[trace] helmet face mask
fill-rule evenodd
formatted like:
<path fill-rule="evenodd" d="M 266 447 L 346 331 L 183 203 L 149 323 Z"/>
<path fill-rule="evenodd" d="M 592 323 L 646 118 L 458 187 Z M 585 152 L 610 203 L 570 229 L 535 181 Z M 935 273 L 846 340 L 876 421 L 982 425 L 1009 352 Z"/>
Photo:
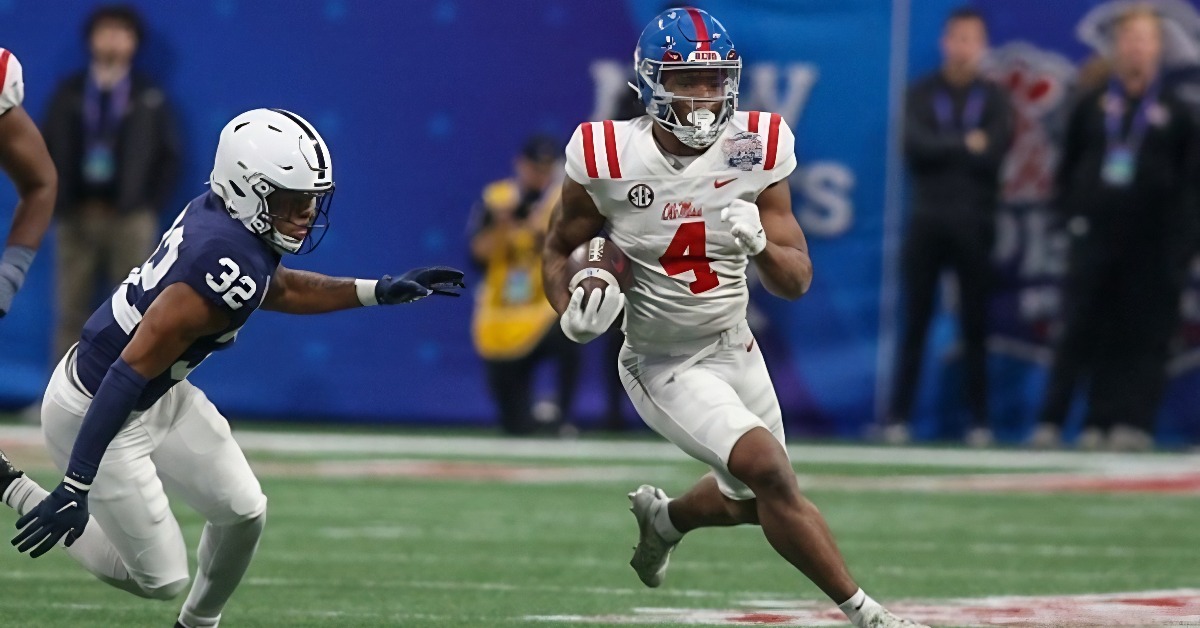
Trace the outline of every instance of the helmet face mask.
<path fill-rule="evenodd" d="M 641 35 L 635 55 L 636 85 L 631 85 L 639 94 L 648 114 L 662 127 L 676 136 L 685 145 L 699 150 L 712 145 L 731 120 L 736 109 L 741 70 L 741 59 L 721 24 L 704 11 L 688 8 L 668 10 L 651 21 Z"/>
<path fill-rule="evenodd" d="M 680 64 L 659 63 L 657 71 L 660 80 L 654 90 L 655 118 L 658 123 L 673 134 L 685 145 L 697 149 L 706 148 L 714 143 L 737 109 L 737 88 L 740 75 L 740 65 L 726 62 L 697 68 L 695 64 Z"/>
<path fill-rule="evenodd" d="M 325 143 L 312 126 L 294 113 L 276 109 L 258 109 L 241 114 L 229 123 L 222 132 L 210 181 L 211 188 L 223 201 L 230 215 L 281 253 L 304 254 L 313 251 L 327 232 L 329 211 L 334 190 L 331 159 Z"/>
<path fill-rule="evenodd" d="M 265 209 L 261 214 L 261 219 L 270 226 L 270 231 L 262 235 L 277 249 L 298 255 L 310 253 L 318 247 L 327 232 L 329 225 L 328 213 L 332 203 L 333 189 L 326 192 L 313 192 L 284 189 L 273 189 L 264 197 Z"/>

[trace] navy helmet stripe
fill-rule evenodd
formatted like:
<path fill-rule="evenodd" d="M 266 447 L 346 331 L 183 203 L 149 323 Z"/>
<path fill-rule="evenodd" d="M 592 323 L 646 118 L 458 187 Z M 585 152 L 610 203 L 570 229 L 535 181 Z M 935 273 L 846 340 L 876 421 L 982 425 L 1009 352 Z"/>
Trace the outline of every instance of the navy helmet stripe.
<path fill-rule="evenodd" d="M 318 179 L 325 179 L 326 163 L 325 156 L 321 146 L 321 142 L 318 140 L 314 130 L 310 127 L 298 116 L 285 110 L 279 109 L 269 109 L 287 117 L 301 127 L 308 136 L 313 141 L 317 154 L 318 165 L 320 169 Z"/>

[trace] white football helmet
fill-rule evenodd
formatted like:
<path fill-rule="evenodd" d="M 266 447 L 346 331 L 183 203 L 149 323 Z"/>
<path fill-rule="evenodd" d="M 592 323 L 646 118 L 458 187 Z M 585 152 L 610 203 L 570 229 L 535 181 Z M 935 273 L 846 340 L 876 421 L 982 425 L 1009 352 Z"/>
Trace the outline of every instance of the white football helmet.
<path fill-rule="evenodd" d="M 296 114 L 280 109 L 255 109 L 239 115 L 227 124 L 221 133 L 209 186 L 223 201 L 230 214 L 281 252 L 295 254 L 311 252 L 324 236 L 334 186 L 330 153 L 324 141 L 310 123 Z M 268 196 L 276 190 L 287 190 L 312 194 L 317 202 L 317 216 L 304 239 L 297 239 L 280 233 L 273 225 L 275 217 L 269 210 Z"/>

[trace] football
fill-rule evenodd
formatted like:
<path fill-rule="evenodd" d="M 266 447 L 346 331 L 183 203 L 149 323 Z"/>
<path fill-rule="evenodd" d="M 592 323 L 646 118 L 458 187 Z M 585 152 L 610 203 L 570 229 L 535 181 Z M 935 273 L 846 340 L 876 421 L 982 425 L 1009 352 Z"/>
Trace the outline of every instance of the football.
<path fill-rule="evenodd" d="M 614 243 L 603 237 L 595 237 L 574 250 L 567 260 L 564 276 L 568 282 L 564 287 L 569 294 L 578 286 L 585 288 L 584 305 L 595 289 L 603 290 L 610 284 L 615 283 L 624 293 L 632 283 L 632 267 L 627 257 Z"/>

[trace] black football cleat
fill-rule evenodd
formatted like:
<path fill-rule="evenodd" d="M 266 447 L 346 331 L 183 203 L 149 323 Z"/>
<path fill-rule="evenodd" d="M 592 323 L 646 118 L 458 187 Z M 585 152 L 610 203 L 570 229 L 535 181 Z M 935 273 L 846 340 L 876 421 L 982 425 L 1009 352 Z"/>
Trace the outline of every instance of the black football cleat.
<path fill-rule="evenodd" d="M 0 497 L 6 492 L 10 484 L 16 479 L 24 475 L 24 472 L 15 467 L 1 449 L 0 452 Z"/>

